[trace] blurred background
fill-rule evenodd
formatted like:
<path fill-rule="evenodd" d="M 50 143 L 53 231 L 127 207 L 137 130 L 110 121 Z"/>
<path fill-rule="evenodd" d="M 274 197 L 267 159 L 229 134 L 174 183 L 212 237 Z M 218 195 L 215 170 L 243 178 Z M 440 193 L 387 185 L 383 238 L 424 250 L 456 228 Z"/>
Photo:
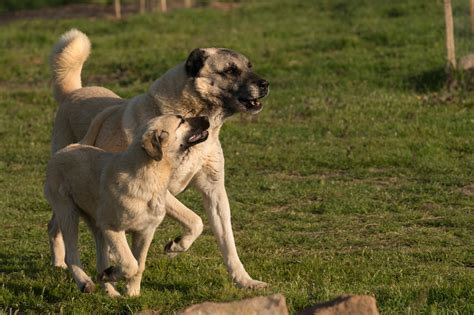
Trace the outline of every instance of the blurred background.
<path fill-rule="evenodd" d="M 65 17 L 96 16 L 120 18 L 132 14 L 150 12 L 167 12 L 174 9 L 181 8 L 204 7 L 212 7 L 224 10 L 234 8 L 240 4 L 240 0 L 224 0 L 220 1 L 208 0 L 30 0 L 26 1 L 6 0 L 0 1 L 0 16 L 5 20 L 23 17 L 41 17 L 45 18 L 52 17 Z"/>

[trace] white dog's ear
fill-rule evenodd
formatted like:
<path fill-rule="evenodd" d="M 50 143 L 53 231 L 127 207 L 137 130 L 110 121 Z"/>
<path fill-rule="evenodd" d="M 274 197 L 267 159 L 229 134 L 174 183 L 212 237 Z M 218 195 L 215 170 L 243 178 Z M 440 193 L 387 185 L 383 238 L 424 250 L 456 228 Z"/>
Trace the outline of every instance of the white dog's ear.
<path fill-rule="evenodd" d="M 164 131 L 156 130 L 150 130 L 145 132 L 142 138 L 142 147 L 147 153 L 150 157 L 157 161 L 161 160 L 163 155 L 162 151 L 161 144 L 164 139 L 168 137 L 168 132 Z"/>
<path fill-rule="evenodd" d="M 207 59 L 208 55 L 204 49 L 196 48 L 191 52 L 186 61 L 185 66 L 186 72 L 189 76 L 194 77 L 196 77 L 201 69 L 204 65 L 205 60 Z"/>

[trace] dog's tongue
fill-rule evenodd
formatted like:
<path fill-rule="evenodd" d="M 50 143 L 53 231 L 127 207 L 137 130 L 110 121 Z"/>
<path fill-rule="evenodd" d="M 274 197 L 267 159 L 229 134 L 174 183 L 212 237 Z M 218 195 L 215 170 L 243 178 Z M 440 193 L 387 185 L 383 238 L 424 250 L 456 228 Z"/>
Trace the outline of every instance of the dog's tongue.
<path fill-rule="evenodd" d="M 196 135 L 192 135 L 188 140 L 188 142 L 194 142 L 200 139 L 201 135 L 199 134 L 194 134 Z"/>
<path fill-rule="evenodd" d="M 193 142 L 199 141 L 201 139 L 206 136 L 207 132 L 208 131 L 203 131 L 203 132 L 196 134 L 195 134 L 188 138 L 188 142 L 192 143 Z"/>

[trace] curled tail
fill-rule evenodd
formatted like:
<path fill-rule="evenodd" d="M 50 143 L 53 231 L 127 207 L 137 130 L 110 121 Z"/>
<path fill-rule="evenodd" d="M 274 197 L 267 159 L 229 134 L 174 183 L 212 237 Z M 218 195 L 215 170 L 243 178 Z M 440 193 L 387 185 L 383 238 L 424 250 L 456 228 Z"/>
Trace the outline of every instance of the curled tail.
<path fill-rule="evenodd" d="M 53 75 L 53 84 L 54 96 L 57 101 L 60 102 L 71 92 L 82 87 L 81 80 L 81 72 L 83 64 L 87 59 L 90 53 L 91 44 L 87 36 L 83 33 L 76 29 L 71 29 L 71 30 L 62 35 L 53 48 L 50 59 L 50 64 Z"/>

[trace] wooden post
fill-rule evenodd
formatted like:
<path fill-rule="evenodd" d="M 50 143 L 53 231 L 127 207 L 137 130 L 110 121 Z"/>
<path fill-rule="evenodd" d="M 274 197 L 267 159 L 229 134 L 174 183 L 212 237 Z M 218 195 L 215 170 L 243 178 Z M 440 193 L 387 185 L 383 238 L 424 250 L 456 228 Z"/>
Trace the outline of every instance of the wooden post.
<path fill-rule="evenodd" d="M 191 8 L 192 6 L 192 0 L 185 0 L 185 8 Z M 474 1 L 474 0 L 470 0 L 473 1 Z"/>
<path fill-rule="evenodd" d="M 471 32 L 474 33 L 474 0 L 470 0 L 470 14 L 471 28 Z"/>
<path fill-rule="evenodd" d="M 145 12 L 145 0 L 139 0 L 139 12 L 140 14 L 144 14 Z"/>
<path fill-rule="evenodd" d="M 162 12 L 167 12 L 167 1 L 165 0 L 160 0 L 160 8 Z"/>
<path fill-rule="evenodd" d="M 118 19 L 121 19 L 121 5 L 120 0 L 114 0 L 115 17 Z"/>
<path fill-rule="evenodd" d="M 454 38 L 454 32 L 452 12 L 451 0 L 444 0 L 445 19 L 446 27 L 446 39 L 447 55 L 448 67 L 451 69 L 456 69 L 455 47 Z"/>

